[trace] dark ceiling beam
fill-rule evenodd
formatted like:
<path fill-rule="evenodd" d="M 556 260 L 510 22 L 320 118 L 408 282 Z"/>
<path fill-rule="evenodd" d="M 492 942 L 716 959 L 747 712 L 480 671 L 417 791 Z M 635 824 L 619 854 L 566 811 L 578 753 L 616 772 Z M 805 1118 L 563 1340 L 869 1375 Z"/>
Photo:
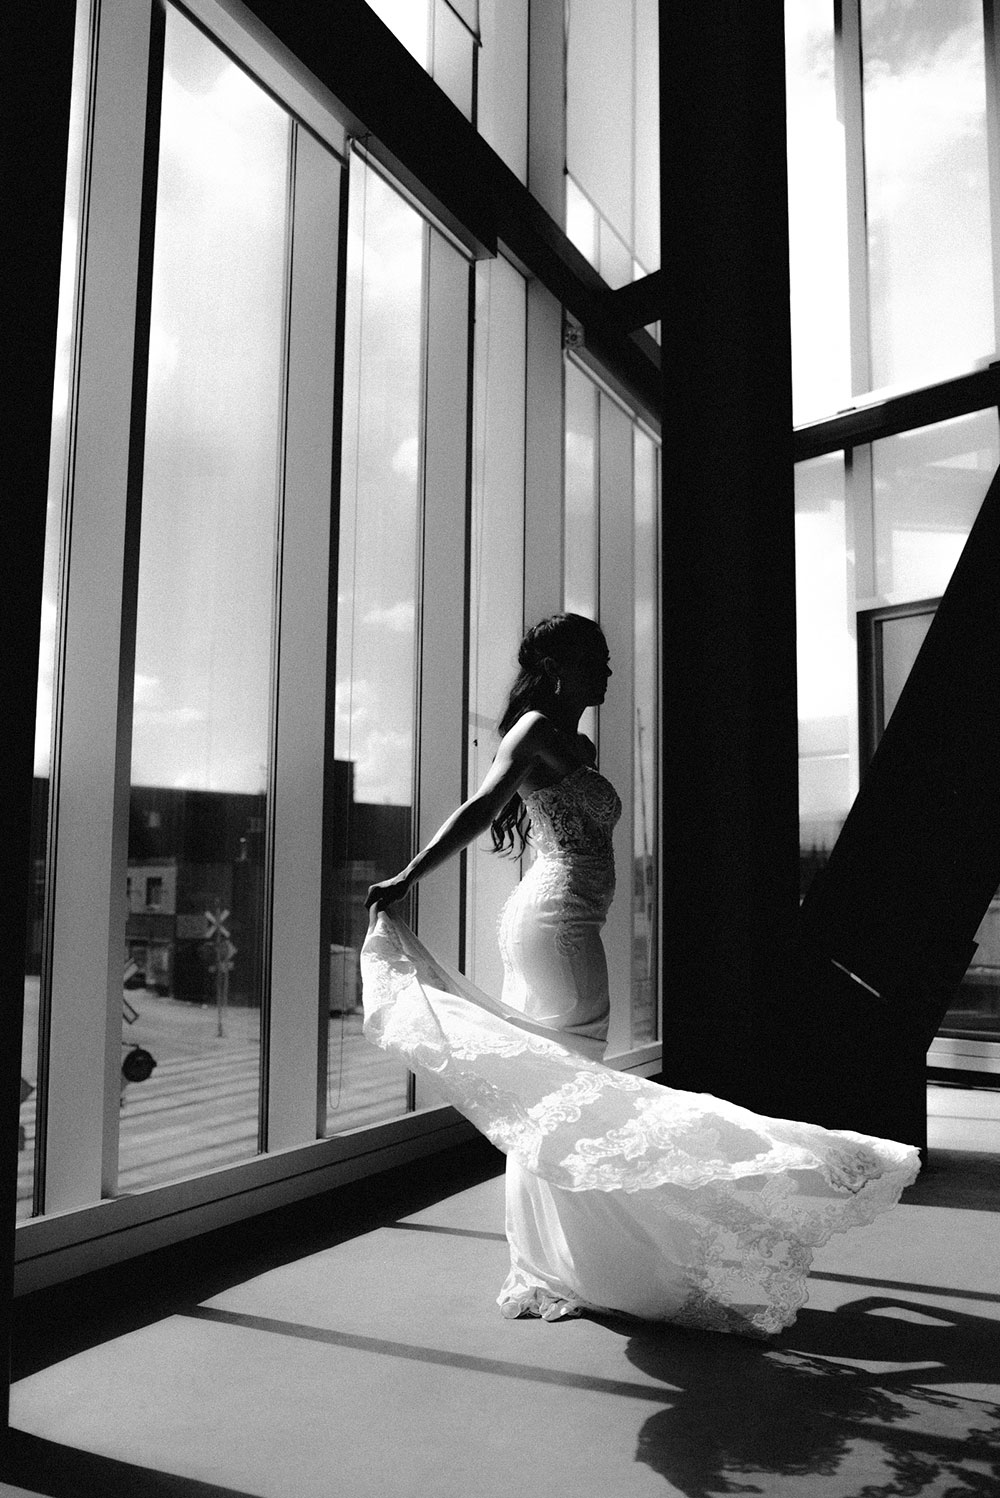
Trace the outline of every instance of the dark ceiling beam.
<path fill-rule="evenodd" d="M 335 9 L 314 5 L 288 5 L 286 0 L 246 0 L 247 7 L 338 101 L 347 130 L 363 140 L 366 150 L 475 254 L 494 254 L 499 244 L 522 269 L 545 285 L 582 329 L 586 346 L 632 396 L 650 412 L 659 413 L 662 394 L 657 344 L 645 333 L 630 335 L 609 299 L 611 290 L 521 182 L 363 0 L 340 0 Z"/>
<path fill-rule="evenodd" d="M 617 290 L 606 293 L 605 299 L 609 314 L 627 332 L 633 332 L 656 322 L 661 318 L 663 299 L 663 281 L 662 272 L 658 270 Z"/>

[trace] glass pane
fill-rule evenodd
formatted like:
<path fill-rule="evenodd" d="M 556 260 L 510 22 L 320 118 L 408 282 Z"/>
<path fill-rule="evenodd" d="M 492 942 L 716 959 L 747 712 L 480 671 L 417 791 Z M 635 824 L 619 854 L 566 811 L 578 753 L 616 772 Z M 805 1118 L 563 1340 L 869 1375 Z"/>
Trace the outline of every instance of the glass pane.
<path fill-rule="evenodd" d="M 605 0 L 569 0 L 566 9 L 566 167 L 609 224 L 633 248 L 634 96 L 633 50 L 634 30 L 631 5 L 622 8 L 611 25 Z"/>
<path fill-rule="evenodd" d="M 473 121 L 474 100 L 473 95 L 474 41 L 471 32 L 444 0 L 436 0 L 434 15 L 434 52 L 433 75 L 435 81 L 468 120 Z"/>
<path fill-rule="evenodd" d="M 564 570 L 565 610 L 596 618 L 598 590 L 598 391 L 590 380 L 573 364 L 567 363 L 565 373 L 565 423 Z"/>
<path fill-rule="evenodd" d="M 397 871 L 411 857 L 418 552 L 422 489 L 421 435 L 425 227 L 420 217 L 376 174 L 355 157 L 350 164 L 343 455 L 339 547 L 335 747 L 338 800 L 335 848 L 328 1077 L 328 1129 L 338 1131 L 400 1114 L 408 1105 L 407 1070 L 362 1038 L 358 957 L 368 924 L 364 901 L 368 885 Z"/>
<path fill-rule="evenodd" d="M 528 0 L 482 0 L 478 7 L 481 44 L 478 57 L 476 100 L 477 124 L 484 139 L 523 183 L 527 180 L 528 74 Z"/>
<path fill-rule="evenodd" d="M 834 9 L 829 0 L 785 0 L 789 237 L 794 420 L 799 423 L 836 412 L 849 403 L 851 384 L 844 123 L 836 83 Z"/>
<path fill-rule="evenodd" d="M 655 1040 L 659 1030 L 657 996 L 658 815 L 657 648 L 659 552 L 657 517 L 658 450 L 652 440 L 636 428 L 634 439 L 635 509 L 635 649 L 634 664 L 635 722 L 633 915 L 631 1044 L 636 1045 Z"/>
<path fill-rule="evenodd" d="M 566 175 L 566 235 L 592 266 L 597 267 L 599 256 L 599 217 L 592 205 L 576 184 L 571 176 Z"/>
<path fill-rule="evenodd" d="M 660 267 L 660 193 L 659 38 L 659 0 L 635 0 L 635 166 L 633 251 L 645 275 Z"/>
<path fill-rule="evenodd" d="M 942 1021 L 942 1029 L 978 1033 L 993 1039 L 1000 1038 L 1000 890 L 994 897 L 975 935 L 977 952 L 964 978 L 957 998 Z"/>
<path fill-rule="evenodd" d="M 430 29 L 430 0 L 367 0 L 368 5 L 423 67 L 428 67 Z"/>
<path fill-rule="evenodd" d="M 516 671 L 517 651 L 522 632 L 524 525 L 524 390 L 525 286 L 522 276 L 500 256 L 477 265 L 475 330 L 473 499 L 471 524 L 468 783 L 470 790 L 478 786 L 489 767 L 497 744 L 496 726 Z M 491 837 L 486 833 L 470 852 L 467 871 L 466 973 L 488 993 L 499 995 L 504 980 L 496 936 L 499 910 L 521 874 L 518 858 L 493 854 Z"/>
<path fill-rule="evenodd" d="M 866 175 L 873 385 L 933 382 L 960 371 L 995 348 L 986 121 L 986 84 L 982 0 L 911 0 L 902 12 L 896 0 L 863 0 L 862 13 Z"/>
<path fill-rule="evenodd" d="M 605 221 L 601 219 L 599 227 L 599 272 L 603 280 L 613 289 L 619 289 L 633 280 L 635 262 L 630 250 L 623 240 L 613 231 Z"/>
<path fill-rule="evenodd" d="M 815 871 L 825 863 L 843 824 L 857 788 L 856 722 L 857 683 L 853 583 L 848 555 L 844 460 L 840 452 L 796 465 L 796 584 L 799 740 L 800 892 L 804 894 Z"/>
<path fill-rule="evenodd" d="M 958 1033 L 972 1037 L 989 1038 L 1000 1036 L 1000 895 L 999 891 L 991 902 L 974 937 L 977 948 L 955 999 L 942 1020 L 941 1031 L 946 1034 Z M 882 690 L 881 707 L 883 723 L 888 723 L 932 622 L 935 605 L 931 602 L 925 611 L 880 619 L 876 627 L 875 647 Z"/>
<path fill-rule="evenodd" d="M 25 980 L 18 1143 L 17 1219 L 32 1215 L 36 1148 L 38 1083 L 42 1060 L 39 1050 L 42 1011 L 48 1002 L 44 946 L 53 698 L 57 653 L 60 538 L 66 468 L 74 315 L 87 92 L 89 17 L 81 9 L 77 26 L 67 158 L 67 189 L 63 229 L 43 568 L 38 680 L 30 833 L 28 912 L 25 951 Z"/>
<path fill-rule="evenodd" d="M 246 1157 L 257 1151 L 264 898 L 264 861 L 285 277 L 288 117 L 199 30 L 168 8 L 162 109 L 137 620 L 128 875 L 119 1186 L 126 1192 Z"/>
<path fill-rule="evenodd" d="M 882 670 L 883 726 L 888 725 L 906 681 L 929 630 L 932 618 L 930 612 L 884 619 L 881 625 L 882 647 Z"/>
<path fill-rule="evenodd" d="M 905 603 L 942 594 L 1000 459 L 997 412 L 985 411 L 872 443 L 876 591 L 884 602 Z"/>

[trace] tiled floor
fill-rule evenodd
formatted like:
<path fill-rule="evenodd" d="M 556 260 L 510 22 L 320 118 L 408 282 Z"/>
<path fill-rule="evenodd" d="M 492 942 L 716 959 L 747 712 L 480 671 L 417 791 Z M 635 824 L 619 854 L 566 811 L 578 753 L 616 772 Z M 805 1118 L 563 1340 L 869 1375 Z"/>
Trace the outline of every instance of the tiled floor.
<path fill-rule="evenodd" d="M 932 1163 L 898 1209 L 868 1229 L 838 1238 L 817 1253 L 808 1304 L 787 1334 L 763 1344 L 624 1321 L 503 1322 L 491 1301 L 505 1270 L 501 1179 L 488 1179 L 408 1215 L 236 1282 L 198 1303 L 178 1301 L 171 1313 L 43 1369 L 14 1386 L 13 1419 L 37 1458 L 41 1493 L 253 1498 L 500 1498 L 622 1498 L 650 1494 L 706 1498 L 739 1492 L 805 1498 L 947 1498 L 988 1493 L 1000 1477 L 998 1208 L 1000 1204 L 1000 1093 L 933 1088 L 930 1095 Z"/>

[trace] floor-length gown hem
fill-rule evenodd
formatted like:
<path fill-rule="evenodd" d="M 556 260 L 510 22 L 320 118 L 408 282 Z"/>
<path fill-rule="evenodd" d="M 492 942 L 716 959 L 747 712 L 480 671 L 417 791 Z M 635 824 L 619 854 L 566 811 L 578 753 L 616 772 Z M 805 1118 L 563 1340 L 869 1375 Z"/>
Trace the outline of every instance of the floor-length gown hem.
<path fill-rule="evenodd" d="M 620 808 L 612 788 L 590 769 L 528 798 L 536 861 L 514 892 L 500 922 L 506 976 L 502 998 L 493 998 L 439 963 L 404 925 L 383 911 L 374 923 L 362 953 L 366 1036 L 417 1072 L 507 1154 L 506 1220 L 511 1270 L 498 1299 L 503 1316 L 559 1320 L 589 1310 L 760 1337 L 789 1326 L 804 1301 L 812 1252 L 834 1233 L 865 1225 L 894 1205 L 920 1169 L 915 1147 L 807 1123 L 762 1117 L 720 1098 L 670 1089 L 600 1063 L 608 1011 L 607 974 L 599 933 L 614 886 L 609 833 Z"/>

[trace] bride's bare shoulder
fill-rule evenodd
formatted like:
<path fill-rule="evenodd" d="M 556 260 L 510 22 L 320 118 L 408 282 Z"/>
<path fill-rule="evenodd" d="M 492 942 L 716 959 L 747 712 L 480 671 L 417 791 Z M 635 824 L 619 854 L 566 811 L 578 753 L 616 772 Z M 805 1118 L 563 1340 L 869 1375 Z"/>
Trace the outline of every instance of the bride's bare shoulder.
<path fill-rule="evenodd" d="M 558 743 L 558 731 L 552 721 L 539 711 L 532 708 L 519 717 L 504 736 L 503 744 L 515 758 L 544 757 L 555 749 Z"/>

